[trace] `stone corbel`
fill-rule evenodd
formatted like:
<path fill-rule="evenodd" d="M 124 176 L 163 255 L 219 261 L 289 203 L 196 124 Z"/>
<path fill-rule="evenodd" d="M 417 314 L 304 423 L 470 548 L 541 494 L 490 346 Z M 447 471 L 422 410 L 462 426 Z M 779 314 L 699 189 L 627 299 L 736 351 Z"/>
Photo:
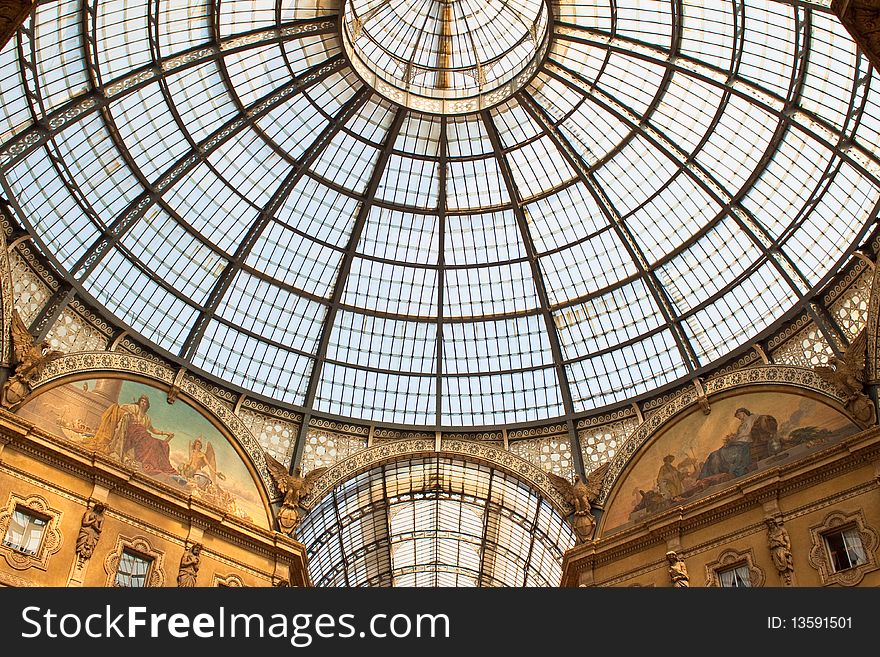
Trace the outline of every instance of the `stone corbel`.
<path fill-rule="evenodd" d="M 187 369 L 182 367 L 177 372 L 171 387 L 167 393 L 167 400 L 168 404 L 173 404 L 176 400 L 180 392 L 183 379 Z"/>
<path fill-rule="evenodd" d="M 706 392 L 702 385 L 701 379 L 697 376 L 693 381 L 697 396 L 697 402 L 705 415 L 709 415 L 711 413 L 711 409 Z"/>

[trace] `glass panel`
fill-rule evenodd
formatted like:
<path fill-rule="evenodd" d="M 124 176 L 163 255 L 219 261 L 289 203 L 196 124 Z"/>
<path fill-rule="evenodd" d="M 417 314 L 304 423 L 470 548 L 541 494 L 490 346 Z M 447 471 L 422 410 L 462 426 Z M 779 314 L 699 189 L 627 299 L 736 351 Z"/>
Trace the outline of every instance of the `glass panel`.
<path fill-rule="evenodd" d="M 147 584 L 147 576 L 153 559 L 151 559 L 125 549 L 122 554 L 117 569 L 115 581 L 115 586 L 122 587 L 145 587 Z"/>
<path fill-rule="evenodd" d="M 17 551 L 33 556 L 37 555 L 48 520 L 44 517 L 33 513 L 22 507 L 16 507 L 11 516 L 6 534 L 3 541 L 4 545 Z"/>

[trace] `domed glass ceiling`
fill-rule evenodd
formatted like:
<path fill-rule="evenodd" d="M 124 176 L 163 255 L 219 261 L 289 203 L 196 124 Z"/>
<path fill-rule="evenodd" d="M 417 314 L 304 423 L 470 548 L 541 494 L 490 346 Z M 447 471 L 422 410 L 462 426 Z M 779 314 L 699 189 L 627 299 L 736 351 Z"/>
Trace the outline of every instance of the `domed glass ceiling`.
<path fill-rule="evenodd" d="M 145 338 L 166 357 L 256 395 L 311 412 L 380 423 L 450 427 L 524 423 L 596 411 L 700 375 L 808 302 L 858 245 L 877 212 L 880 128 L 876 75 L 827 6 L 799 0 L 715 0 L 587 2 L 386 0 L 360 1 L 74 2 L 44 2 L 0 56 L 0 161 L 4 190 L 28 229 L 77 294 L 109 310 L 121 326 Z M 373 78 L 418 84 L 424 97 L 478 98 L 477 111 L 419 111 L 378 91 L 350 64 L 345 38 L 359 48 Z M 507 89 L 493 106 L 479 88 Z M 518 75 L 532 64 L 537 70 L 521 87 Z M 411 8 L 426 21 L 406 23 Z"/>
<path fill-rule="evenodd" d="M 345 0 L 342 21 L 343 44 L 356 71 L 378 91 L 389 99 L 417 110 L 448 114 L 465 113 L 496 104 L 508 97 L 532 78 L 549 42 L 548 24 L 549 8 L 544 0 Z"/>

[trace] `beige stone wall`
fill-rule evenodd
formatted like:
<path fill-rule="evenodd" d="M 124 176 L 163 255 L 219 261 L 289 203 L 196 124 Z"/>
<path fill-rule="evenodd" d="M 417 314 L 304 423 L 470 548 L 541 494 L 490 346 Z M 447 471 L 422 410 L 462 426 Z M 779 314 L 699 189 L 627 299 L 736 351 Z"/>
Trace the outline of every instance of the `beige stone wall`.
<path fill-rule="evenodd" d="M 860 433 L 787 468 L 772 470 L 715 494 L 657 515 L 636 526 L 603 536 L 592 542 L 572 549 L 566 556 L 563 568 L 563 586 L 671 586 L 665 555 L 672 548 L 684 558 L 691 587 L 703 587 L 726 553 L 754 565 L 759 586 L 783 586 L 768 549 L 766 517 L 781 515 L 792 544 L 795 586 L 880 586 L 880 457 L 880 428 L 875 427 Z M 825 554 L 821 539 L 835 518 L 844 518 L 847 524 L 860 523 L 866 528 L 865 546 L 872 563 L 860 570 L 858 581 L 842 582 L 821 572 L 816 556 Z"/>
<path fill-rule="evenodd" d="M 0 547 L 0 586 L 111 586 L 115 575 L 115 559 L 126 544 L 155 556 L 154 567 L 161 571 L 153 583 L 168 587 L 175 587 L 181 558 L 189 542 L 202 543 L 197 586 L 272 586 L 281 578 L 296 586 L 308 585 L 304 546 L 284 536 L 234 518 L 136 474 L 109 466 L 37 429 L 15 416 L 0 410 L 0 532 L 5 536 L 4 510 L 36 499 L 40 512 L 51 518 L 52 531 L 43 535 L 50 548 L 44 558 L 24 563 L 7 548 Z M 84 562 L 76 557 L 75 544 L 84 511 L 95 498 L 106 502 L 105 520 L 94 554 Z"/>

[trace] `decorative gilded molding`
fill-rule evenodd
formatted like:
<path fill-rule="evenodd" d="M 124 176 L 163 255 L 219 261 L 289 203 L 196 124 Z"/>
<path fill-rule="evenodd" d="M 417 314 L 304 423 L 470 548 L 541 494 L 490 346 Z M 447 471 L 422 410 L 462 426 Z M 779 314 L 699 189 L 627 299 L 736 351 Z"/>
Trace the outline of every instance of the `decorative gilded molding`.
<path fill-rule="evenodd" d="M 47 267 L 44 263 L 41 256 L 36 253 L 31 244 L 26 242 L 18 245 L 16 251 L 19 255 L 44 284 L 49 287 L 52 292 L 58 291 L 61 284 L 58 276 L 54 270 Z"/>
<path fill-rule="evenodd" d="M 301 423 L 303 418 L 302 414 L 285 409 L 270 405 L 262 401 L 245 397 L 242 401 L 241 407 L 252 411 L 258 414 L 264 415 L 268 417 L 276 417 L 296 423 Z"/>
<path fill-rule="evenodd" d="M 170 390 L 176 379 L 177 371 L 152 360 L 120 352 L 83 352 L 64 356 L 47 364 L 34 378 L 32 390 L 34 394 L 47 387 L 53 387 L 66 377 L 90 373 L 119 374 L 140 377 L 159 384 L 166 390 Z M 274 491 L 268 468 L 260 445 L 244 423 L 225 403 L 190 377 L 184 377 L 180 382 L 180 391 L 210 412 L 238 443 L 249 457 L 267 491 Z"/>
<path fill-rule="evenodd" d="M 33 555 L 21 552 L 10 547 L 0 542 L 0 551 L 10 567 L 17 570 L 24 570 L 33 567 L 46 571 L 50 556 L 60 550 L 63 540 L 60 527 L 62 512 L 51 507 L 44 497 L 37 495 L 22 497 L 13 492 L 8 497 L 6 506 L 0 513 L 0 535 L 5 539 L 11 519 L 17 507 L 22 507 L 27 510 L 32 511 L 47 520 L 37 553 Z"/>
<path fill-rule="evenodd" d="M 557 423 L 538 427 L 530 427 L 508 430 L 508 440 L 513 441 L 526 438 L 545 437 L 556 435 L 568 435 L 568 427 L 563 423 Z"/>
<path fill-rule="evenodd" d="M 18 576 L 11 573 L 0 571 L 0 585 L 17 588 L 32 587 L 36 587 L 41 585 L 29 579 Z"/>
<path fill-rule="evenodd" d="M 245 586 L 240 576 L 236 574 L 231 574 L 227 576 L 223 576 L 215 573 L 211 585 L 215 587 L 243 588 Z"/>
<path fill-rule="evenodd" d="M 11 336 L 12 316 L 14 305 L 14 296 L 9 253 L 6 240 L 5 231 L 0 231 L 0 318 L 0 363 L 0 367 L 9 367 L 11 351 Z M 5 210 L 0 207 L 0 215 L 5 215 Z"/>
<path fill-rule="evenodd" d="M 166 578 L 164 570 L 164 553 L 152 547 L 148 539 L 142 536 L 130 537 L 119 535 L 114 549 L 106 558 L 104 562 L 104 569 L 107 574 L 106 587 L 116 587 L 116 575 L 123 551 L 127 549 L 151 560 L 150 567 L 145 582 L 146 587 L 159 587 L 163 586 Z"/>
<path fill-rule="evenodd" d="M 319 418 L 311 418 L 309 422 L 309 428 L 322 429 L 339 433 L 345 433 L 360 436 L 368 436 L 370 427 L 338 422 L 331 420 Z M 298 414 L 298 421 L 302 422 L 302 416 Z"/>
<path fill-rule="evenodd" d="M 820 394 L 838 403 L 842 409 L 847 399 L 845 394 L 836 386 L 818 376 L 813 370 L 799 367 L 764 366 L 740 370 L 712 378 L 705 382 L 704 387 L 707 397 L 734 389 L 759 385 L 781 385 L 799 388 Z M 646 418 L 625 443 L 621 445 L 612 461 L 597 503 L 601 505 L 605 502 L 620 475 L 639 449 L 673 418 L 692 407 L 698 407 L 698 397 L 694 387 L 690 387 Z"/>
<path fill-rule="evenodd" d="M 874 0 L 832 0 L 831 5 L 832 10 L 847 30 L 876 70 L 880 71 L 880 5 Z"/>
<path fill-rule="evenodd" d="M 764 570 L 755 564 L 753 552 L 750 548 L 741 552 L 731 549 L 723 550 L 717 560 L 706 564 L 705 569 L 707 587 L 720 587 L 719 572 L 735 566 L 744 565 L 748 567 L 750 578 L 750 586 L 754 588 L 762 587 L 766 581 Z"/>
<path fill-rule="evenodd" d="M 856 257 L 849 268 L 842 272 L 840 276 L 822 297 L 822 302 L 824 306 L 829 307 L 849 288 L 858 281 L 861 276 L 871 266 L 861 258 Z"/>
<path fill-rule="evenodd" d="M 876 385 L 880 380 L 880 344 L 878 344 L 878 335 L 880 335 L 880 267 L 875 267 L 872 278 L 868 310 L 868 316 L 866 326 L 867 338 L 866 381 L 868 385 Z"/>
<path fill-rule="evenodd" d="M 636 417 L 636 412 L 632 406 L 628 406 L 613 412 L 587 418 L 582 418 L 576 421 L 575 427 L 579 430 L 589 428 L 595 428 L 607 424 L 612 424 L 622 420 Z"/>
<path fill-rule="evenodd" d="M 36 3 L 32 0 L 0 0 L 0 47 L 6 46 L 6 44 L 27 18 Z"/>
<path fill-rule="evenodd" d="M 848 514 L 841 511 L 834 511 L 826 516 L 822 523 L 809 528 L 812 545 L 809 555 L 809 564 L 818 571 L 823 585 L 837 584 L 843 586 L 854 586 L 860 583 L 866 573 L 876 570 L 880 567 L 877 563 L 876 552 L 879 543 L 877 532 L 868 525 L 863 510 Z M 826 541 L 826 536 L 838 530 L 842 530 L 849 527 L 856 528 L 861 540 L 867 562 L 835 573 Z"/>
<path fill-rule="evenodd" d="M 427 456 L 461 458 L 482 463 L 512 474 L 538 492 L 563 516 L 569 516 L 574 510 L 556 489 L 547 474 L 536 466 L 509 452 L 485 443 L 442 438 L 439 451 L 435 451 L 435 438 L 430 438 L 389 442 L 363 450 L 331 467 L 317 479 L 311 492 L 300 501 L 302 507 L 309 511 L 326 495 L 353 476 L 382 463 L 412 456 Z"/>
<path fill-rule="evenodd" d="M 807 325 L 812 323 L 812 319 L 808 314 L 804 313 L 798 317 L 784 329 L 769 339 L 767 346 L 770 351 L 774 350 L 796 334 Z"/>

